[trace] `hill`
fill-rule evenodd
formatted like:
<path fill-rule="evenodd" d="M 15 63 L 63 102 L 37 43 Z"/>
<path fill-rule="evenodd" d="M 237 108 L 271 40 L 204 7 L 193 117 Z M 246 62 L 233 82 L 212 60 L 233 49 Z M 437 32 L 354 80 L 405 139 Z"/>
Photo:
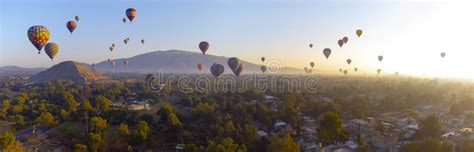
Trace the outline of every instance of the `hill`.
<path fill-rule="evenodd" d="M 35 74 L 46 69 L 47 68 L 27 68 L 15 66 L 2 66 L 4 67 L 0 67 L 0 75 L 10 75 L 27 74 Z"/>
<path fill-rule="evenodd" d="M 37 82 L 53 80 L 70 80 L 75 82 L 84 84 L 85 83 L 90 83 L 90 82 L 99 80 L 106 79 L 106 77 L 99 73 L 93 70 L 86 65 L 72 61 L 65 61 L 55 65 L 50 68 L 35 75 L 28 80 Z"/>
<path fill-rule="evenodd" d="M 211 55 L 204 55 L 200 53 L 178 50 L 170 50 L 166 51 L 157 51 L 146 53 L 132 57 L 126 59 L 129 61 L 127 68 L 124 64 L 125 58 L 117 59 L 113 59 L 116 63 L 115 67 L 112 67 L 111 63 L 107 61 L 100 62 L 95 65 L 95 69 L 104 72 L 123 72 L 146 73 L 155 73 L 160 70 L 166 73 L 208 73 L 210 66 L 214 63 L 218 63 L 224 65 L 226 68 L 225 73 L 231 73 L 230 69 L 228 68 L 227 63 L 228 57 Z M 242 74 L 246 74 L 261 73 L 260 70 L 261 65 L 256 64 L 241 60 L 241 62 L 246 66 Z M 278 74 L 283 74 L 302 73 L 301 70 L 294 68 L 289 68 L 285 67 L 281 68 Z M 203 71 L 198 71 L 196 67 L 198 63 L 204 64 L 204 68 Z"/>

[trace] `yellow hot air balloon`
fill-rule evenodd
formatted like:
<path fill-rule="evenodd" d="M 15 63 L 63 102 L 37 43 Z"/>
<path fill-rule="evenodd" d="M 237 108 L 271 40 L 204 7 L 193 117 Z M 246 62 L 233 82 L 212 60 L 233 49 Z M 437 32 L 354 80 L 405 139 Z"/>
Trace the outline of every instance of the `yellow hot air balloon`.
<path fill-rule="evenodd" d="M 59 51 L 59 48 L 57 44 L 53 42 L 49 42 L 51 43 L 47 43 L 45 46 L 45 52 L 49 57 L 52 61 L 53 60 L 55 56 L 56 56 Z"/>

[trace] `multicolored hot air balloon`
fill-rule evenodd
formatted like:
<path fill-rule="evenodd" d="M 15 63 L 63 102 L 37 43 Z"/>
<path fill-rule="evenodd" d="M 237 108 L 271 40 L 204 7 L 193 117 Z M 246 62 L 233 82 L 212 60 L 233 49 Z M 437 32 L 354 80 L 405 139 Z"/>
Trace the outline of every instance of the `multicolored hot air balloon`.
<path fill-rule="evenodd" d="M 382 54 L 381 56 L 380 54 L 378 57 L 379 62 L 382 62 L 383 58 Z"/>
<path fill-rule="evenodd" d="M 264 62 L 265 61 L 265 57 L 261 57 L 261 61 Z"/>
<path fill-rule="evenodd" d="M 345 42 L 341 39 L 339 39 L 338 42 L 337 42 L 340 47 L 342 47 L 344 43 Z"/>
<path fill-rule="evenodd" d="M 314 62 L 310 62 L 311 69 L 312 68 L 314 68 L 315 64 Z"/>
<path fill-rule="evenodd" d="M 50 33 L 47 27 L 40 25 L 34 25 L 36 26 L 31 26 L 28 30 L 27 35 L 30 41 L 37 49 L 39 55 L 41 50 L 48 41 L 49 39 Z"/>
<path fill-rule="evenodd" d="M 199 44 L 199 48 L 203 54 L 205 54 L 209 48 L 209 43 L 206 41 L 201 41 Z"/>
<path fill-rule="evenodd" d="M 78 23 L 80 19 L 80 16 L 75 16 L 75 19 Z"/>
<path fill-rule="evenodd" d="M 356 34 L 359 38 L 363 33 L 362 29 L 358 29 L 356 30 Z"/>
<path fill-rule="evenodd" d="M 237 70 L 240 64 L 240 60 L 236 57 L 231 57 L 230 59 L 229 57 L 227 64 L 228 62 L 228 65 L 232 71 L 233 71 Z"/>
<path fill-rule="evenodd" d="M 440 54 L 442 58 L 444 58 L 446 54 L 445 52 L 441 52 L 441 54 Z"/>
<path fill-rule="evenodd" d="M 327 60 L 331 54 L 331 49 L 329 48 L 325 48 L 323 51 L 323 53 L 326 58 Z"/>
<path fill-rule="evenodd" d="M 351 59 L 347 59 L 346 61 L 348 65 L 350 65 L 352 61 Z"/>
<path fill-rule="evenodd" d="M 51 60 L 55 59 L 54 58 L 57 54 L 59 50 L 59 48 L 57 44 L 53 42 L 49 42 L 51 43 L 47 43 L 45 46 L 45 51 L 47 55 L 48 55 Z"/>
<path fill-rule="evenodd" d="M 343 39 L 342 39 L 345 45 L 348 41 L 350 39 L 346 36 L 347 37 L 343 37 Z"/>
<path fill-rule="evenodd" d="M 71 34 L 73 34 L 71 33 L 75 30 L 76 26 L 76 22 L 74 21 L 68 21 L 66 25 Z"/>
<path fill-rule="evenodd" d="M 220 64 L 215 63 L 211 66 L 210 70 L 213 76 L 215 77 L 219 77 L 224 71 L 224 66 Z"/>
<path fill-rule="evenodd" d="M 240 76 L 240 75 L 244 68 L 244 64 L 242 63 L 240 63 L 236 70 L 233 71 L 233 72 L 236 76 Z"/>
<path fill-rule="evenodd" d="M 265 66 L 261 66 L 260 69 L 262 72 L 263 73 L 265 73 L 267 69 L 267 67 Z"/>
<path fill-rule="evenodd" d="M 134 8 L 128 8 L 126 11 L 126 15 L 127 17 L 130 21 L 131 24 L 136 16 L 136 9 Z"/>
<path fill-rule="evenodd" d="M 203 71 L 202 70 L 204 66 L 203 64 L 197 64 L 197 67 L 199 71 Z"/>
<path fill-rule="evenodd" d="M 313 44 L 309 44 L 309 47 L 312 48 L 313 46 Z"/>

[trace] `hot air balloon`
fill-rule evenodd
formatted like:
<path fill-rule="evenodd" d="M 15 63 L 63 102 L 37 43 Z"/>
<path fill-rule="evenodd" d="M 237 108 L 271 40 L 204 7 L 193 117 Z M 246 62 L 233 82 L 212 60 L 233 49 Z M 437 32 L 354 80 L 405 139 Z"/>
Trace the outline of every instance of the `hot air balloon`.
<path fill-rule="evenodd" d="M 54 58 L 57 54 L 59 50 L 58 45 L 56 43 L 52 42 L 48 43 L 45 46 L 45 51 L 47 55 L 48 55 L 51 60 L 55 59 Z"/>
<path fill-rule="evenodd" d="M 127 19 L 125 17 L 122 19 L 123 23 L 126 23 Z"/>
<path fill-rule="evenodd" d="M 380 74 L 381 73 L 381 69 L 377 69 L 377 74 Z"/>
<path fill-rule="evenodd" d="M 339 39 L 338 42 L 337 42 L 340 47 L 342 47 L 344 43 L 345 42 L 341 39 Z"/>
<path fill-rule="evenodd" d="M 75 19 L 78 23 L 80 19 L 80 16 L 75 16 Z"/>
<path fill-rule="evenodd" d="M 203 71 L 202 70 L 204 66 L 203 64 L 197 64 L 197 67 L 199 71 Z"/>
<path fill-rule="evenodd" d="M 68 21 L 66 25 L 71 34 L 73 34 L 71 33 L 75 30 L 76 26 L 76 22 L 74 21 Z"/>
<path fill-rule="evenodd" d="M 114 67 L 116 64 L 116 62 L 115 61 L 111 61 L 111 65 Z"/>
<path fill-rule="evenodd" d="M 114 48 L 115 47 L 109 47 L 109 50 L 112 52 Z"/>
<path fill-rule="evenodd" d="M 112 47 L 115 47 L 115 45 L 116 44 L 112 43 Z"/>
<path fill-rule="evenodd" d="M 323 51 L 323 53 L 326 58 L 327 60 L 331 54 L 331 49 L 329 48 L 325 48 Z"/>
<path fill-rule="evenodd" d="M 141 39 L 141 43 L 144 44 L 145 42 L 145 40 L 143 39 Z"/>
<path fill-rule="evenodd" d="M 342 39 L 345 45 L 348 41 L 350 39 L 346 36 L 347 37 L 343 37 L 343 39 Z"/>
<path fill-rule="evenodd" d="M 110 62 L 111 60 L 112 59 L 108 58 L 107 62 Z"/>
<path fill-rule="evenodd" d="M 125 38 L 128 40 L 126 41 L 130 41 L 130 38 L 129 37 Z"/>
<path fill-rule="evenodd" d="M 92 67 L 94 68 L 95 67 L 95 63 L 92 63 Z"/>
<path fill-rule="evenodd" d="M 350 65 L 352 61 L 351 59 L 347 59 L 346 61 L 348 65 L 349 64 Z"/>
<path fill-rule="evenodd" d="M 128 41 L 127 39 L 124 39 L 124 44 L 127 45 Z"/>
<path fill-rule="evenodd" d="M 382 62 L 383 58 L 382 54 L 381 56 L 380 54 L 378 57 L 379 62 Z"/>
<path fill-rule="evenodd" d="M 358 29 L 357 28 L 356 33 L 359 38 L 361 36 L 363 32 L 362 29 Z"/>
<path fill-rule="evenodd" d="M 210 70 L 213 76 L 215 77 L 219 77 L 224 71 L 224 66 L 223 66 L 220 64 L 215 63 L 211 66 Z"/>
<path fill-rule="evenodd" d="M 312 68 L 314 68 L 315 63 L 314 62 L 310 62 L 311 69 Z"/>
<path fill-rule="evenodd" d="M 240 64 L 240 60 L 239 59 L 235 57 L 231 57 L 230 59 L 229 57 L 227 64 L 228 62 L 228 65 L 232 71 L 233 71 L 237 70 Z"/>
<path fill-rule="evenodd" d="M 31 43 L 37 48 L 38 52 L 39 55 L 41 50 L 42 49 L 47 42 L 48 42 L 50 33 L 47 27 L 40 25 L 34 25 L 36 26 L 31 26 L 28 30 L 27 35 Z"/>
<path fill-rule="evenodd" d="M 136 15 L 136 9 L 134 8 L 129 8 L 126 10 L 126 15 L 127 17 L 130 21 L 131 24 L 134 19 Z"/>
<path fill-rule="evenodd" d="M 233 72 L 236 76 L 240 76 L 241 72 L 243 71 L 244 65 L 243 63 L 240 63 L 236 70 L 233 71 Z"/>
<path fill-rule="evenodd" d="M 358 70 L 358 68 L 354 68 L 354 71 L 357 72 Z"/>
<path fill-rule="evenodd" d="M 440 54 L 442 58 L 444 58 L 446 54 L 445 52 L 441 52 L 441 54 Z"/>
<path fill-rule="evenodd" d="M 342 69 L 340 67 L 339 72 L 342 72 Z"/>
<path fill-rule="evenodd" d="M 265 73 L 267 69 L 267 67 L 265 66 L 261 66 L 260 69 L 262 72 L 263 73 Z"/>
<path fill-rule="evenodd" d="M 265 57 L 261 57 L 261 61 L 264 62 L 265 61 Z"/>
<path fill-rule="evenodd" d="M 199 43 L 199 48 L 203 54 L 205 54 L 209 48 L 209 43 L 207 41 L 203 41 Z"/>
<path fill-rule="evenodd" d="M 313 44 L 309 44 L 309 47 L 312 48 L 313 46 Z"/>
<path fill-rule="evenodd" d="M 345 70 L 343 71 L 344 75 L 347 75 L 348 72 L 349 71 Z"/>

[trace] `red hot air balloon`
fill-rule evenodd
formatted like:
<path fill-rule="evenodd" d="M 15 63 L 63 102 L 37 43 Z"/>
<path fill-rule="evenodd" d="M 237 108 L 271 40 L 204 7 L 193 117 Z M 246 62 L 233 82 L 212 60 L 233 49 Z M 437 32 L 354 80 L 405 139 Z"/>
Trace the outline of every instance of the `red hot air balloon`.
<path fill-rule="evenodd" d="M 73 34 L 71 33 L 75 30 L 76 26 L 77 25 L 75 21 L 68 21 L 66 25 L 71 34 Z"/>
<path fill-rule="evenodd" d="M 338 42 L 337 42 L 340 47 L 342 47 L 344 43 L 345 42 L 341 39 L 339 39 Z"/>
<path fill-rule="evenodd" d="M 48 41 L 49 39 L 50 33 L 47 27 L 46 26 L 38 25 L 34 25 L 36 26 L 31 26 L 28 30 L 27 35 L 30 41 L 37 49 L 39 55 L 41 50 Z"/>
<path fill-rule="evenodd" d="M 126 15 L 127 17 L 130 21 L 131 24 L 132 22 L 136 16 L 136 9 L 134 8 L 128 8 L 126 11 Z"/>
<path fill-rule="evenodd" d="M 209 43 L 207 41 L 203 41 L 199 43 L 199 48 L 203 54 L 205 54 L 209 48 Z"/>

